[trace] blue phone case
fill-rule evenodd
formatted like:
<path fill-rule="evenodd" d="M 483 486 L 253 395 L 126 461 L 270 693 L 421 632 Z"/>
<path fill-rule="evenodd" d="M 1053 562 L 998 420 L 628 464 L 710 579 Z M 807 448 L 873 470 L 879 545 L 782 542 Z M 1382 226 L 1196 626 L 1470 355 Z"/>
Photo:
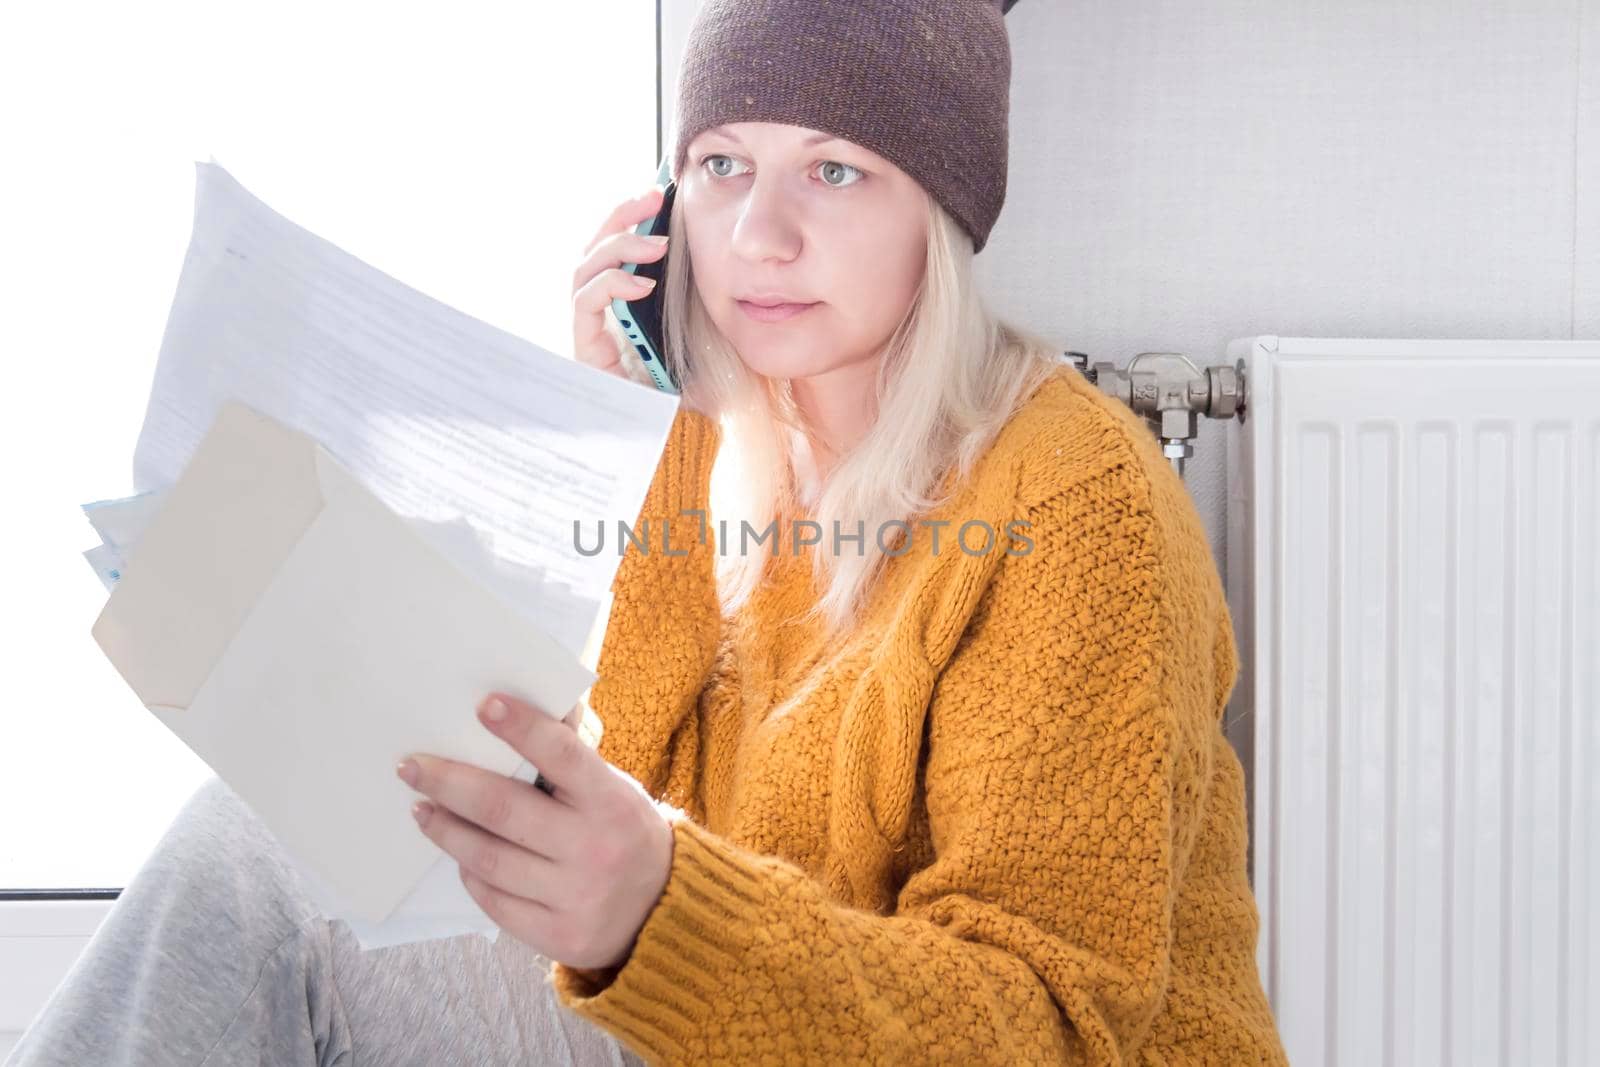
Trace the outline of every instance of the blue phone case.
<path fill-rule="evenodd" d="M 646 296 L 632 300 L 613 298 L 611 309 L 628 340 L 635 348 L 659 389 L 676 396 L 680 392 L 654 342 L 641 323 L 641 319 L 660 323 L 659 302 L 664 285 L 664 271 L 666 256 L 652 263 L 643 265 L 653 269 L 646 273 L 658 279 L 656 287 Z M 667 232 L 671 201 L 669 196 L 663 199 L 663 211 L 636 225 L 634 232 L 643 236 Z M 655 184 L 672 192 L 670 157 L 662 159 Z M 631 273 L 639 273 L 640 264 L 623 263 L 621 268 Z"/>

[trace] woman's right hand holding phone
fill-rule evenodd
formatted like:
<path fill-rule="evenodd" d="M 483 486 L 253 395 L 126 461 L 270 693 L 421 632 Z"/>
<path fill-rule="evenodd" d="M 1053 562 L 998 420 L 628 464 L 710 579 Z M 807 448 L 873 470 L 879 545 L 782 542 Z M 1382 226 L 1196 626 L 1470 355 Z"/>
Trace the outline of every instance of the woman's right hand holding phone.
<path fill-rule="evenodd" d="M 652 263 L 666 254 L 667 236 L 645 236 L 634 232 L 635 226 L 660 212 L 665 190 L 654 185 L 646 193 L 617 205 L 592 239 L 573 278 L 574 354 L 578 361 L 625 378 L 629 377 L 622 364 L 625 341 L 607 326 L 606 313 L 614 299 L 638 300 L 652 291 L 651 281 L 621 268 L 623 263 Z"/>

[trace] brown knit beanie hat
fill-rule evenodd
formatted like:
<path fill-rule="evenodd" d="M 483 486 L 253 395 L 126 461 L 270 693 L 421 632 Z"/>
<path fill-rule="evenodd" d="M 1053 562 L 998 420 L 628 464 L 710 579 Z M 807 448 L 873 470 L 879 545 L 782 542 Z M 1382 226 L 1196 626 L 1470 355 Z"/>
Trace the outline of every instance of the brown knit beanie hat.
<path fill-rule="evenodd" d="M 918 181 L 972 236 L 975 253 L 982 250 L 1004 203 L 1008 164 L 1008 122 L 1011 56 L 1003 14 L 1016 0 L 705 0 L 692 24 L 680 70 L 672 173 L 681 180 L 689 143 L 703 130 L 727 123 L 757 121 L 791 124 L 827 132 L 876 152 Z"/>

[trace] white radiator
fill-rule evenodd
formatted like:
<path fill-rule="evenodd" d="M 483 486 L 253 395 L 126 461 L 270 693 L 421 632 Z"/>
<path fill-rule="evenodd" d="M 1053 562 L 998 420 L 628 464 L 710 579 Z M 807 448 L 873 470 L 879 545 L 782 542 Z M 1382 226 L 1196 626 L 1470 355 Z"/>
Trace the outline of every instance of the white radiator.
<path fill-rule="evenodd" d="M 1354 340 L 1252 337 L 1229 346 L 1229 363 L 1244 362 L 1249 408 L 1229 432 L 1229 588 L 1244 663 L 1229 714 L 1252 722 L 1252 877 L 1262 920 L 1258 961 L 1292 1064 L 1323 1065 L 1600 1065 L 1600 609 L 1600 342 Z"/>

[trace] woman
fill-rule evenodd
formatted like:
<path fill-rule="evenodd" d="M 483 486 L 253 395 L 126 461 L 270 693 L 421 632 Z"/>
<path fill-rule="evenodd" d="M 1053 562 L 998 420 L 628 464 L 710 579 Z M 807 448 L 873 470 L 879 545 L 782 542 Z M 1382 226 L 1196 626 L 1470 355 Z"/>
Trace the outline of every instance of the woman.
<path fill-rule="evenodd" d="M 1238 669 L 1229 618 L 1198 515 L 1140 419 L 1085 384 L 1044 342 L 994 321 L 977 297 L 972 268 L 1005 198 L 1009 47 L 994 0 L 819 5 L 810 0 L 708 0 L 697 16 L 682 69 L 665 309 L 669 353 L 685 396 L 636 527 L 673 551 L 627 549 L 590 701 L 604 729 L 596 751 L 573 744 L 555 761 L 542 713 L 510 700 L 497 730 L 551 777 L 552 794 L 418 753 L 413 783 L 432 810 L 422 830 L 463 863 L 463 880 L 504 932 L 359 954 L 342 923 L 321 920 L 248 812 L 215 783 L 186 810 L 23 1044 L 20 1062 L 107 1062 L 118 1047 L 159 1062 L 344 1062 L 649 1062 L 1285 1063 L 1254 964 L 1258 917 L 1246 875 L 1243 774 L 1219 721 Z M 608 218 L 574 280 L 577 357 L 616 374 L 643 374 L 603 316 L 612 298 L 642 292 L 620 265 L 664 254 L 630 229 L 661 206 L 656 189 Z"/>

